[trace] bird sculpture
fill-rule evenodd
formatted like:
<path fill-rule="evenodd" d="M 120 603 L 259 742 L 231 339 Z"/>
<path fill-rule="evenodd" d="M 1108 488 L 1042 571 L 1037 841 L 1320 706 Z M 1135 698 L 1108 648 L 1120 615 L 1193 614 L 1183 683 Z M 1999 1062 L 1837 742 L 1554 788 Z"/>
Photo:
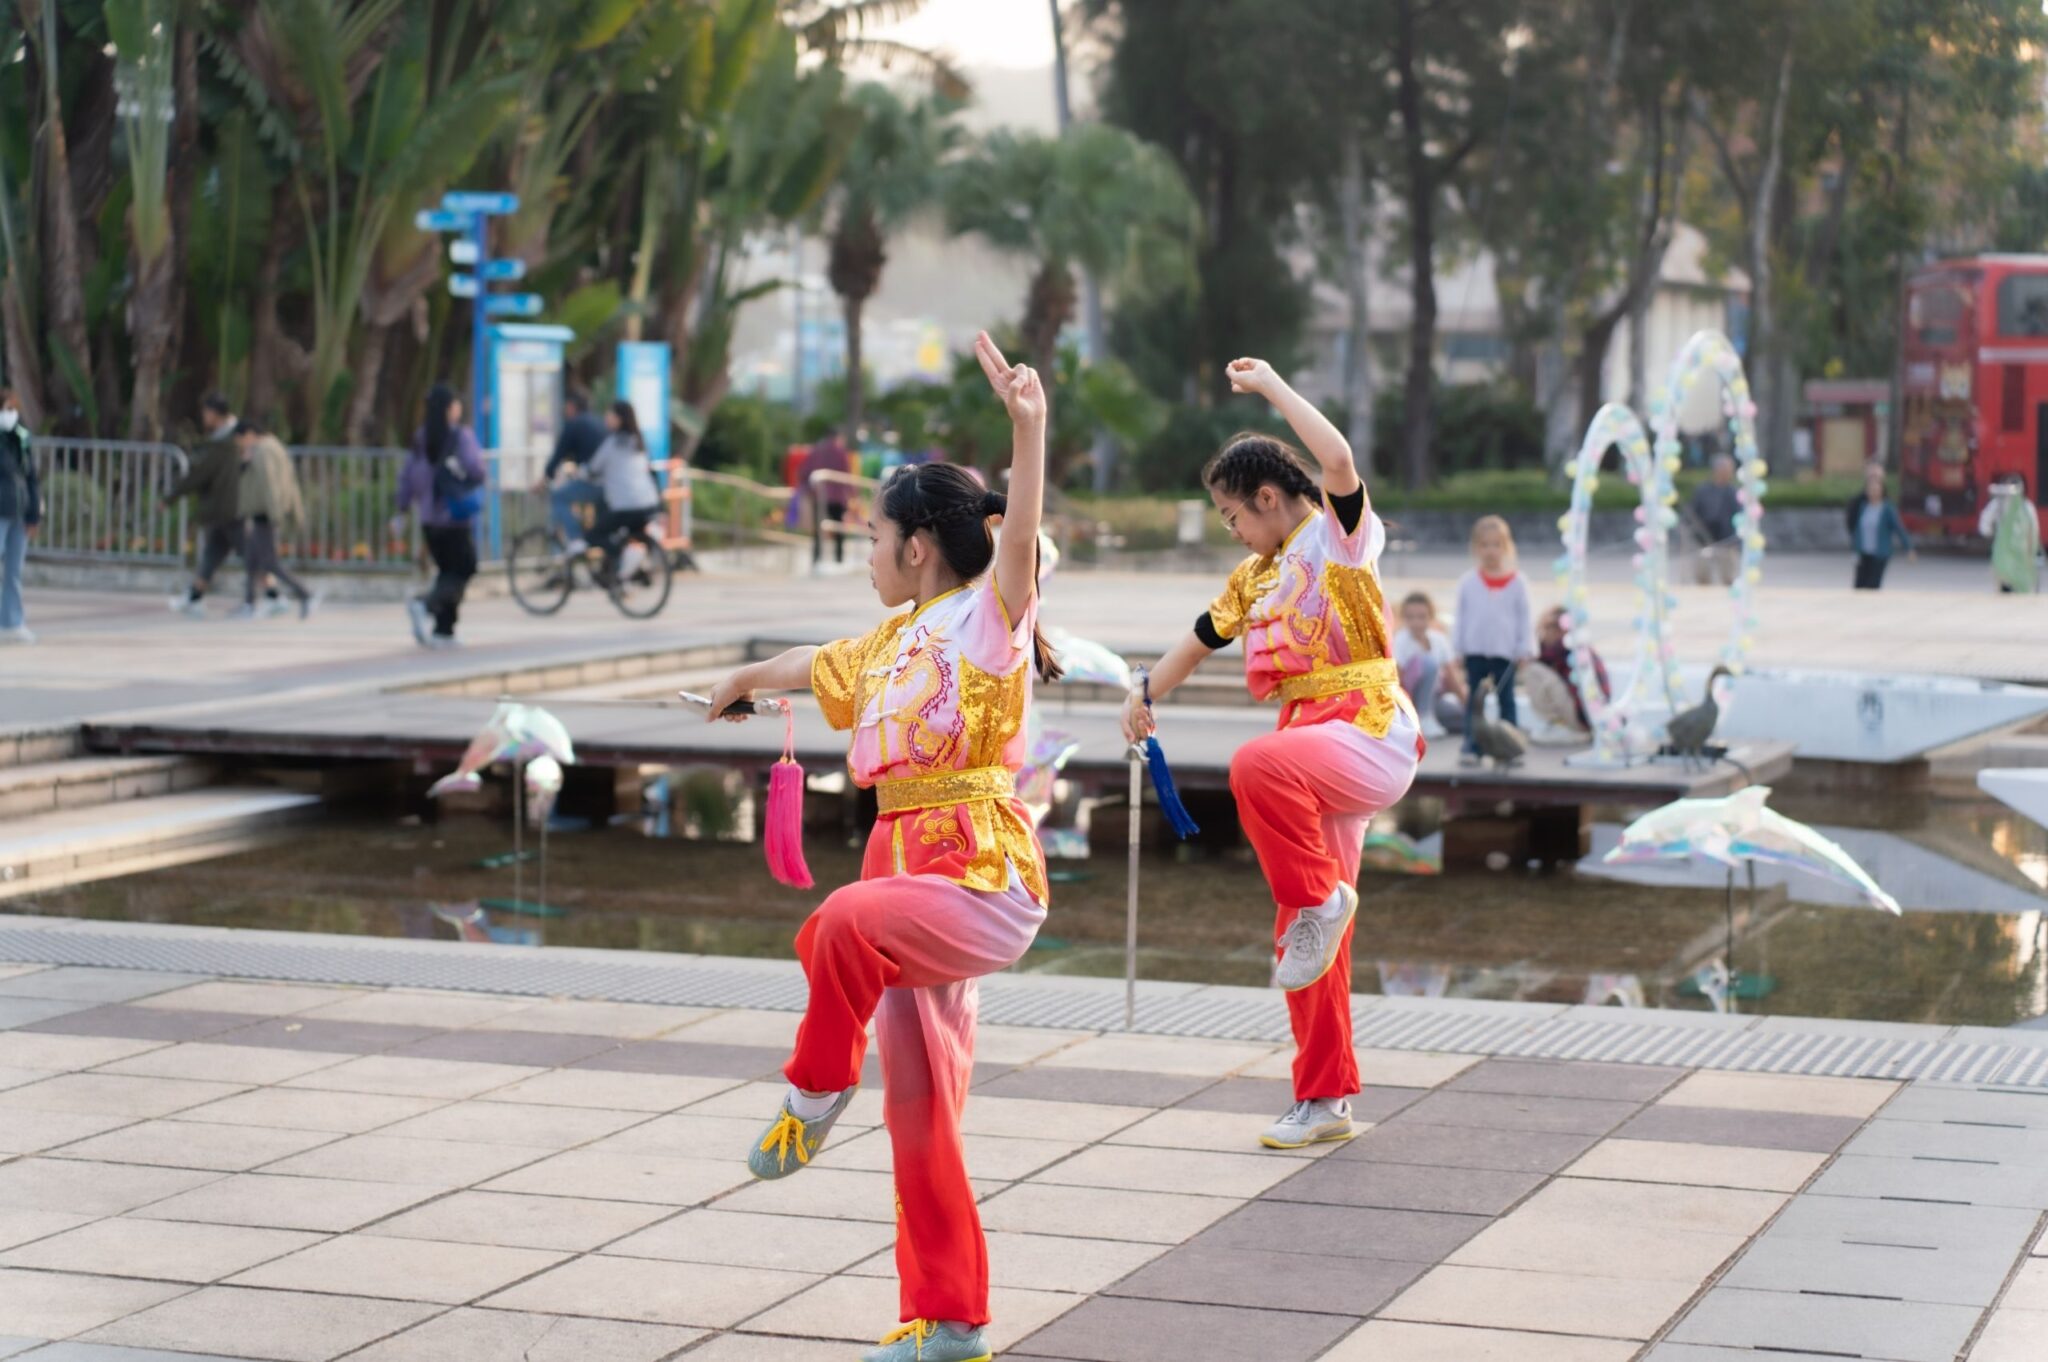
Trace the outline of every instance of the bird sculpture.
<path fill-rule="evenodd" d="M 565 728 L 551 713 L 539 707 L 504 701 L 497 706 L 487 723 L 471 741 L 460 760 L 456 771 L 436 782 L 429 792 L 433 798 L 452 790 L 475 790 L 481 786 L 481 771 L 501 760 L 524 762 L 545 755 L 564 763 L 574 762 L 573 745 Z"/>
<path fill-rule="evenodd" d="M 1703 702 L 1674 716 L 1667 725 L 1667 750 L 1681 758 L 1688 770 L 1709 761 L 1706 749 L 1720 718 L 1720 707 L 1715 697 L 1715 684 L 1724 678 L 1731 679 L 1733 674 L 1724 666 L 1717 665 L 1708 677 Z"/>
<path fill-rule="evenodd" d="M 1490 676 L 1483 679 L 1473 696 L 1471 720 L 1473 739 L 1482 756 L 1492 760 L 1496 769 L 1509 769 L 1520 762 L 1530 745 L 1527 735 L 1517 726 L 1504 720 L 1489 718 L 1485 710 L 1485 700 L 1495 689 L 1495 679 Z"/>

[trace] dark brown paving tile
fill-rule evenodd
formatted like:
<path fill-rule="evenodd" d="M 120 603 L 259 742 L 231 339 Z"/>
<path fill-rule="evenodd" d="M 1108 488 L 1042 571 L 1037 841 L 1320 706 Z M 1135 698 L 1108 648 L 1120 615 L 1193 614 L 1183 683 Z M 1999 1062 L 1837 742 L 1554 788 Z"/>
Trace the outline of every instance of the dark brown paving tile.
<path fill-rule="evenodd" d="M 135 1007 L 116 1004 L 93 1007 L 22 1026 L 18 1030 L 59 1034 L 182 1042 L 210 1038 L 266 1020 L 261 1015 L 153 1007 Z"/>
<path fill-rule="evenodd" d="M 1865 1124 L 1860 1118 L 1683 1106 L 1650 1106 L 1614 1133 L 1623 1138 L 1817 1152 L 1834 1152 Z"/>
<path fill-rule="evenodd" d="M 1491 1223 L 1485 1216 L 1326 1205 L 1261 1199 L 1249 1203 L 1189 1241 L 1200 1246 L 1268 1251 L 1278 1248 L 1338 1256 L 1428 1264 L 1439 1262 Z"/>
<path fill-rule="evenodd" d="M 1436 1125 L 1477 1127 L 1489 1130 L 1569 1134 L 1604 1135 L 1637 1112 L 1637 1103 L 1571 1098 L 1437 1090 L 1405 1110 L 1399 1119 Z"/>
<path fill-rule="evenodd" d="M 1098 1296 L 1076 1308 L 1004 1353 L 1016 1359 L 1067 1359 L 1073 1362 L 1265 1362 L 1309 1362 L 1357 1325 L 1352 1317 Z"/>
<path fill-rule="evenodd" d="M 1431 1125 L 1405 1113 L 1340 1146 L 1328 1158 L 1345 1160 L 1364 1159 L 1378 1162 L 1550 1174 L 1568 1165 L 1596 1143 L 1598 1136 Z"/>
<path fill-rule="evenodd" d="M 360 1054 L 379 1053 L 441 1034 L 438 1028 L 376 1023 L 286 1017 L 265 1018 L 247 1026 L 211 1037 L 212 1042 L 310 1051 Z"/>
<path fill-rule="evenodd" d="M 1076 1067 L 1035 1066 L 1022 1069 L 981 1086 L 979 1093 L 989 1096 L 1155 1107 L 1169 1107 L 1209 1084 L 1210 1080 L 1198 1077 Z"/>
<path fill-rule="evenodd" d="M 1444 1090 L 1639 1102 L 1652 1101 L 1689 1072 L 1685 1068 L 1611 1063 L 1538 1061 L 1490 1059 L 1472 1067 L 1444 1086 Z"/>
<path fill-rule="evenodd" d="M 1110 1288 L 1108 1294 L 1162 1300 L 1364 1317 L 1378 1310 L 1429 1267 L 1426 1263 L 1349 1257 L 1313 1252 L 1295 1252 L 1210 1246 L 1196 1242 L 1174 1249 Z"/>
<path fill-rule="evenodd" d="M 766 1079 L 777 1075 L 789 1057 L 786 1051 L 777 1047 L 647 1040 L 623 1044 L 564 1066 L 569 1068 L 745 1079 Z"/>
<path fill-rule="evenodd" d="M 550 1068 L 564 1066 L 620 1046 L 618 1039 L 592 1035 L 544 1032 L 470 1030 L 446 1032 L 406 1046 L 394 1053 L 409 1057 L 520 1065 Z"/>
<path fill-rule="evenodd" d="M 1453 1167 L 1447 1168 L 1351 1160 L 1341 1162 L 1325 1158 L 1263 1193 L 1263 1198 L 1324 1204 L 1499 1216 L 1546 1181 L 1543 1173 Z"/>
<path fill-rule="evenodd" d="M 1177 1104 L 1184 1108 L 1276 1117 L 1294 1102 L 1291 1080 L 1281 1079 L 1228 1078 L 1196 1092 Z M 1369 1086 L 1352 1098 L 1354 1120 L 1377 1122 L 1383 1120 L 1410 1105 L 1427 1093 L 1426 1089 Z"/>

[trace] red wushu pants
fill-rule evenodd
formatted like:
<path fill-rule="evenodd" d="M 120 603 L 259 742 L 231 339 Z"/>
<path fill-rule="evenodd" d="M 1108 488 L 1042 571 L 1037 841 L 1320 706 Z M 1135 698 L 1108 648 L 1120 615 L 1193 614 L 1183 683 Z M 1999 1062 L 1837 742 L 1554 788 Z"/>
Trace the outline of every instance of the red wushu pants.
<path fill-rule="evenodd" d="M 1229 781 L 1241 821 L 1276 900 L 1275 947 L 1301 908 L 1324 904 L 1340 883 L 1356 884 L 1363 839 L 1371 817 L 1401 799 L 1412 782 L 1419 759 L 1416 731 L 1403 715 L 1382 740 L 1341 719 L 1282 728 L 1249 741 L 1232 756 Z M 1293 1071 L 1295 1099 L 1347 1097 L 1361 1090 L 1360 1076 L 1352 1044 L 1351 987 L 1352 930 L 1348 927 L 1334 964 L 1314 985 L 1286 996 L 1297 1051 Z"/>
<path fill-rule="evenodd" d="M 896 1249 L 902 1320 L 932 1319 L 984 1324 L 990 1320 L 987 1250 L 962 1148 L 961 1118 L 972 1078 L 978 976 L 1003 969 L 1025 953 L 1046 915 L 1013 873 L 1006 893 L 977 893 L 938 875 L 901 875 L 858 881 L 834 891 L 798 931 L 796 948 L 811 989 L 785 1076 L 797 1087 L 813 1092 L 842 1090 L 860 1081 L 870 1018 L 875 1022 L 884 1075 L 884 1116 L 891 1143 L 898 1211 Z"/>

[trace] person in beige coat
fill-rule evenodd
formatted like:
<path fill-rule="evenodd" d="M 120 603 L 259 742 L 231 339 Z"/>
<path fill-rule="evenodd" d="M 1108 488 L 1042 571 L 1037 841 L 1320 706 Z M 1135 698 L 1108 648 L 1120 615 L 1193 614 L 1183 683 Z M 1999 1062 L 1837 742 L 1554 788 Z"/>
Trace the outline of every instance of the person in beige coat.
<path fill-rule="evenodd" d="M 257 590 L 266 574 L 296 598 L 301 620 L 311 616 L 317 597 L 283 567 L 278 549 L 279 530 L 296 528 L 304 523 L 304 499 L 288 452 L 275 437 L 246 421 L 235 429 L 235 439 L 242 462 L 237 495 L 238 512 L 248 529 L 244 556 L 248 571 L 244 603 L 235 616 L 248 619 L 257 615 Z M 277 610 L 266 609 L 264 613 L 280 613 L 283 607 L 279 601 Z"/>

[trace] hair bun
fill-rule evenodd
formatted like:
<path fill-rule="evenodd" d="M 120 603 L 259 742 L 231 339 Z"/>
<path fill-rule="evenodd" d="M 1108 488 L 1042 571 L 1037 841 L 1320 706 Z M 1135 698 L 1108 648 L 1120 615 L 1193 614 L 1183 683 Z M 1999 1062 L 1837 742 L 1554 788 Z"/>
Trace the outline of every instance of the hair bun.
<path fill-rule="evenodd" d="M 1008 500 L 1004 494 L 988 490 L 983 495 L 980 506 L 983 518 L 1005 514 Z"/>

